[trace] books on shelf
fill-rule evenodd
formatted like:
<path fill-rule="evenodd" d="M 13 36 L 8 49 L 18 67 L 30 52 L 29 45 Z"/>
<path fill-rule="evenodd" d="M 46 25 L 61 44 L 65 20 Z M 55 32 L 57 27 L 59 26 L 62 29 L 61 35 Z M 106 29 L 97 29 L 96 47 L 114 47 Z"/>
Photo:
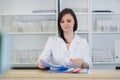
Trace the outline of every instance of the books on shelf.
<path fill-rule="evenodd" d="M 14 49 L 13 52 L 12 63 L 17 63 L 21 64 L 26 63 L 36 63 L 37 60 L 40 54 L 42 49 L 38 49 L 26 50 L 22 50 Z"/>
<path fill-rule="evenodd" d="M 45 20 L 47 21 L 43 20 L 44 21 L 40 20 L 42 21 L 35 21 L 37 22 L 33 21 L 22 21 L 24 22 L 20 21 L 14 21 L 13 24 L 12 28 L 12 32 L 56 32 L 57 30 L 56 25 L 56 21 L 54 20 Z"/>
<path fill-rule="evenodd" d="M 75 12 L 88 12 L 88 8 L 73 8 L 71 9 Z"/>
<path fill-rule="evenodd" d="M 109 50 L 97 49 L 93 49 L 92 56 L 93 63 L 94 62 L 114 62 L 114 58 L 112 52 Z"/>
<path fill-rule="evenodd" d="M 105 31 L 109 32 L 112 31 L 112 32 L 116 31 L 120 31 L 120 26 L 118 26 L 118 22 L 114 20 L 111 20 L 107 19 L 109 20 L 101 19 L 100 20 L 96 20 L 96 27 L 95 31 L 99 31 L 104 32 Z"/>

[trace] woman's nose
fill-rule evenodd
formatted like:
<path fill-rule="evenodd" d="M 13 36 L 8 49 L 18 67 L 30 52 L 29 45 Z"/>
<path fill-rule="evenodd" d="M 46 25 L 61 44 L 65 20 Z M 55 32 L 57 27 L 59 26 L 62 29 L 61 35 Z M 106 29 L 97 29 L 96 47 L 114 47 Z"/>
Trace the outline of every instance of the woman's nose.
<path fill-rule="evenodd" d="M 65 21 L 64 24 L 65 25 L 69 24 Z"/>

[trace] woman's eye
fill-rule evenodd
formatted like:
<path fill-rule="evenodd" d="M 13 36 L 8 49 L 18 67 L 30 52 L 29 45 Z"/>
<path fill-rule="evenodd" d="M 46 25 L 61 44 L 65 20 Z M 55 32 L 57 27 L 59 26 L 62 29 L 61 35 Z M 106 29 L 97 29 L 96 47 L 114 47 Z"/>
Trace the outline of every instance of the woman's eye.
<path fill-rule="evenodd" d="M 71 20 L 67 20 L 67 22 L 71 22 Z"/>
<path fill-rule="evenodd" d="M 60 23 L 64 23 L 64 21 L 60 21 Z"/>

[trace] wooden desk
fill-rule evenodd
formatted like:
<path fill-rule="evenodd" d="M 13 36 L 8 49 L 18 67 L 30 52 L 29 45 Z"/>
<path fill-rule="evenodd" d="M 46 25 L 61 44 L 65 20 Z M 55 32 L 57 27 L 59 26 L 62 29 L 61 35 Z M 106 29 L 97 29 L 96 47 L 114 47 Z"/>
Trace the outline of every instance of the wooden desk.
<path fill-rule="evenodd" d="M 43 71 L 39 70 L 10 70 L 10 71 L 6 73 L 3 77 L 0 77 L 0 80 L 120 80 L 120 70 L 90 70 L 89 69 L 88 74 L 78 74 L 62 73 L 47 73 Z"/>

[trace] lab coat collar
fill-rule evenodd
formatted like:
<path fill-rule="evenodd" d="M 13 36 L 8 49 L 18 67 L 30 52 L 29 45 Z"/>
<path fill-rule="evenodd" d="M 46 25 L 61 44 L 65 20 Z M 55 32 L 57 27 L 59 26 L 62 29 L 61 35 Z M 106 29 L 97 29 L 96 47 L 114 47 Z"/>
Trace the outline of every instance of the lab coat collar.
<path fill-rule="evenodd" d="M 80 41 L 80 38 L 76 33 L 72 42 L 77 43 Z"/>
<path fill-rule="evenodd" d="M 73 38 L 72 42 L 77 43 L 80 41 L 80 37 L 76 34 L 75 33 L 74 40 Z M 63 39 L 62 38 L 58 36 L 58 40 L 60 44 L 61 44 L 65 43 Z"/>
<path fill-rule="evenodd" d="M 76 34 L 75 35 L 72 42 L 74 41 L 75 42 L 79 42 L 80 41 L 80 37 Z M 64 42 L 65 43 L 62 38 L 58 36 L 58 39 L 59 43 L 63 43 Z"/>
<path fill-rule="evenodd" d="M 69 51 L 72 51 L 70 50 L 74 51 L 75 50 L 77 45 L 79 44 L 80 40 L 79 36 L 76 34 L 75 33 L 74 39 L 73 39 L 69 48 Z"/>
<path fill-rule="evenodd" d="M 73 47 L 73 50 L 77 44 L 78 46 L 78 44 L 80 41 L 80 37 L 76 34 L 75 33 L 74 39 L 72 41 L 71 45 L 69 49 L 70 51 Z M 61 47 L 62 47 L 66 50 L 64 51 L 68 51 L 66 47 L 66 45 L 63 39 L 59 37 L 58 36 L 58 41 Z"/>

